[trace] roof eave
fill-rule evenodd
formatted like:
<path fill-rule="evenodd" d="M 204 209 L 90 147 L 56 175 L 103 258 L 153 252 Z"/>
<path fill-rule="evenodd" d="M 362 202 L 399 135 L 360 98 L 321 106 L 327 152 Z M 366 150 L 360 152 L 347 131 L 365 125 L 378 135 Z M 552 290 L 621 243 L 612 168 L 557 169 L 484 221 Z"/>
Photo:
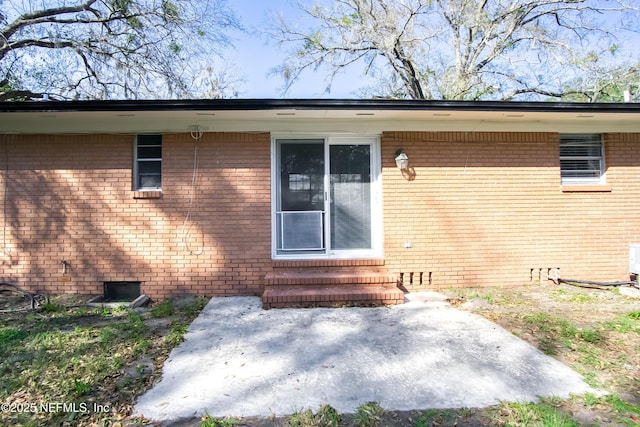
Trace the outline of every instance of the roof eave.
<path fill-rule="evenodd" d="M 192 99 L 190 100 L 99 100 L 75 101 L 0 102 L 0 113 L 21 112 L 120 112 L 143 111 L 217 111 L 298 110 L 385 110 L 408 111 L 476 111 L 499 112 L 541 112 L 640 113 L 640 103 L 588 103 L 477 101 L 419 100 L 355 99 Z"/>

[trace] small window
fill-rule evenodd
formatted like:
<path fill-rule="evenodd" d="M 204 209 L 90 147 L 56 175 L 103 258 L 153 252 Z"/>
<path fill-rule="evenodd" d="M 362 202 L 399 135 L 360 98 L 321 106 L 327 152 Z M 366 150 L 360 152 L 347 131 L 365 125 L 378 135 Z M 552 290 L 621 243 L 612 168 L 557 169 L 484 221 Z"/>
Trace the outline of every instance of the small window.
<path fill-rule="evenodd" d="M 104 293 L 103 295 L 104 301 L 115 302 L 130 302 L 141 296 L 141 282 L 104 282 Z"/>
<path fill-rule="evenodd" d="M 585 185 L 604 184 L 604 173 L 605 169 L 603 144 L 602 135 L 598 134 L 562 134 L 560 137 L 560 155 L 561 183 L 564 185 Z"/>
<path fill-rule="evenodd" d="M 157 190 L 161 189 L 162 153 L 162 135 L 138 135 L 136 139 L 135 158 L 135 181 L 134 186 L 135 190 Z"/>

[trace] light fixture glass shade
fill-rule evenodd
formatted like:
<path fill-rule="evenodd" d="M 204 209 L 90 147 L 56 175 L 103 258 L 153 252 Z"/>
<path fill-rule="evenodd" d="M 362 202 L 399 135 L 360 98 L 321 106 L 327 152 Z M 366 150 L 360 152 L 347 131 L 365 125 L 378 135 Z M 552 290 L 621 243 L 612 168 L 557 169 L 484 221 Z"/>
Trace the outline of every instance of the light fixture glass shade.
<path fill-rule="evenodd" d="M 396 164 L 399 169 L 404 170 L 408 168 L 408 156 L 403 152 L 402 152 L 395 157 Z"/>

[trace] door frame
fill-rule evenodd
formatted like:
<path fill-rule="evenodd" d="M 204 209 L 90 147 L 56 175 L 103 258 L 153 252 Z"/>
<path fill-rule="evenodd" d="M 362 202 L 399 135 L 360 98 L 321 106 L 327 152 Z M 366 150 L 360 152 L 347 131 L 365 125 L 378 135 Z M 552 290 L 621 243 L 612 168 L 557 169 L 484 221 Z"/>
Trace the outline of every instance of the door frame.
<path fill-rule="evenodd" d="M 323 134 L 299 134 L 272 134 L 271 143 L 271 235 L 272 259 L 276 260 L 357 259 L 364 259 L 381 258 L 383 254 L 383 219 L 382 182 L 380 146 L 380 136 L 368 134 L 357 135 Z M 330 208 L 329 173 L 329 146 L 334 145 L 348 145 L 369 144 L 371 148 L 371 215 L 372 249 L 342 250 L 331 250 L 328 239 L 325 252 L 312 254 L 294 253 L 279 254 L 277 247 L 277 218 L 276 211 L 279 194 L 279 175 L 277 153 L 277 140 L 287 140 L 289 139 L 303 140 L 307 139 L 324 140 L 325 156 L 325 190 L 328 195 L 325 205 L 325 209 L 328 214 Z M 326 214 L 325 219 L 325 235 L 330 239 L 331 230 L 330 215 Z"/>

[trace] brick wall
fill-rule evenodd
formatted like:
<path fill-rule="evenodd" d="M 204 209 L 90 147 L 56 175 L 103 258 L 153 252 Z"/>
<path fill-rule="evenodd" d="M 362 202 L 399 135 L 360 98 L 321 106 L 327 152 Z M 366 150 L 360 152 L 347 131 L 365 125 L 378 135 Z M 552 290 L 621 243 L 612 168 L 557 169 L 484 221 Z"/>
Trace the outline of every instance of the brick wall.
<path fill-rule="evenodd" d="M 382 135 L 383 184 L 385 217 L 385 256 L 387 269 L 403 276 L 403 282 L 408 289 L 439 288 L 454 286 L 487 286 L 517 285 L 546 280 L 548 268 L 560 268 L 560 277 L 593 280 L 628 280 L 628 244 L 640 242 L 640 218 L 638 200 L 640 193 L 640 134 L 613 134 L 605 136 L 606 185 L 603 192 L 564 192 L 560 184 L 558 134 L 498 133 L 436 133 L 390 132 Z M 394 153 L 401 146 L 409 156 L 410 172 L 402 174 L 393 164 Z M 413 248 L 404 248 L 404 243 L 411 243 Z"/>
<path fill-rule="evenodd" d="M 142 281 L 142 291 L 157 299 L 183 293 L 210 295 L 254 295 L 262 293 L 264 275 L 276 268 L 303 266 L 322 269 L 335 263 L 271 262 L 270 163 L 270 134 L 207 133 L 197 145 L 197 175 L 193 186 L 194 142 L 187 133 L 163 136 L 163 194 L 132 192 L 133 135 L 49 136 L 0 135 L 0 197 L 2 201 L 2 279 L 35 291 L 101 294 L 103 281 Z M 560 268 L 562 277 L 598 280 L 628 280 L 628 244 L 640 242 L 640 217 L 637 203 L 640 193 L 640 134 L 607 134 L 605 144 L 607 191 L 597 192 L 564 192 L 560 184 L 558 135 L 518 133 L 441 133 L 389 132 L 382 135 L 385 263 L 351 263 L 345 268 L 384 269 L 401 276 L 407 289 L 438 289 L 453 286 L 511 286 L 546 280 L 547 268 Z M 409 157 L 410 173 L 402 173 L 394 166 L 394 151 L 402 147 Z M 64 272 L 62 260 L 69 262 Z"/>
<path fill-rule="evenodd" d="M 193 187 L 194 141 L 186 134 L 165 135 L 163 139 L 163 191 L 159 199 L 157 193 L 136 194 L 132 191 L 133 135 L 51 136 L 0 136 L 0 195 L 3 201 L 2 281 L 12 282 L 31 290 L 52 293 L 75 292 L 87 294 L 101 294 L 103 281 L 142 281 L 142 291 L 155 299 L 185 292 L 212 295 L 260 294 L 262 287 L 262 279 L 270 269 L 270 134 L 220 134 L 205 134 L 198 144 L 196 181 Z M 63 272 L 62 260 L 68 261 L 68 267 Z"/>

